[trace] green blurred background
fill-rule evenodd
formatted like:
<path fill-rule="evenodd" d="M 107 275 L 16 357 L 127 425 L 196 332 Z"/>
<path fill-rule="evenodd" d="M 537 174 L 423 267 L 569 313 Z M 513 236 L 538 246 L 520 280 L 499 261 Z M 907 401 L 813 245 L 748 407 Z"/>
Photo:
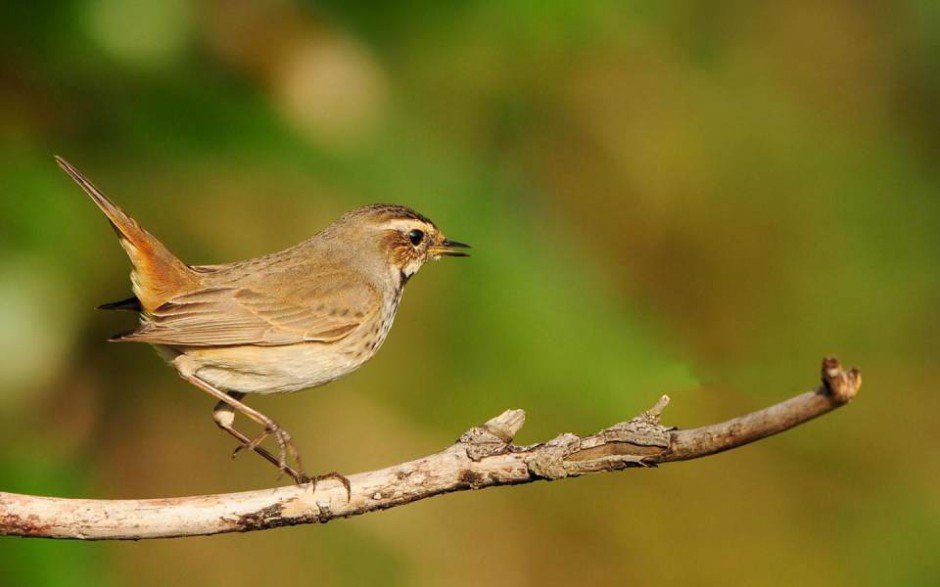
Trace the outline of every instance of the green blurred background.
<path fill-rule="evenodd" d="M 820 358 L 830 352 L 863 369 L 866 387 L 854 405 L 775 439 L 713 458 L 661 468 L 448 496 L 357 519 L 244 535 L 137 543 L 76 543 L 0 539 L 0 585 L 204 585 L 209 584 L 424 585 L 681 584 L 922 585 L 940 582 L 940 441 L 937 350 L 940 321 L 940 4 L 932 1 L 675 2 L 483 0 L 437 1 L 143 0 L 7 1 L 0 12 L 0 490 L 104 498 L 176 496 L 263 488 L 276 482 L 272 469 L 258 458 L 228 459 L 234 444 L 211 424 L 211 399 L 183 382 L 144 346 L 105 344 L 107 336 L 134 326 L 132 316 L 94 312 L 93 306 L 128 294 L 127 261 L 99 212 L 53 163 L 53 153 L 67 157 L 189 263 L 214 263 L 260 255 L 302 240 L 351 207 L 380 200 L 410 205 L 433 218 L 449 236 L 475 245 L 472 259 L 433 264 L 411 283 L 391 338 L 376 358 L 357 373 L 319 390 L 252 402 L 293 432 L 311 469 L 354 473 L 438 451 L 467 428 L 513 406 L 527 409 L 530 421 L 517 440 L 536 443 L 566 430 L 585 434 L 632 416 L 670 392 L 666 422 L 689 428 L 759 408 L 816 385 Z"/>

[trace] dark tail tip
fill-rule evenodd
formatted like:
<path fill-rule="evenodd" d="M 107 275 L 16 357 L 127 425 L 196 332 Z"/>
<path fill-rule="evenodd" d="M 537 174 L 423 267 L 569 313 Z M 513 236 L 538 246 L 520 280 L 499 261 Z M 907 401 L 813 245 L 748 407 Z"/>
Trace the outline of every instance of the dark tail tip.
<path fill-rule="evenodd" d="M 132 297 L 125 299 L 100 305 L 95 309 L 104 310 L 118 310 L 138 312 L 142 312 L 142 306 L 139 300 L 136 296 L 132 296 Z"/>

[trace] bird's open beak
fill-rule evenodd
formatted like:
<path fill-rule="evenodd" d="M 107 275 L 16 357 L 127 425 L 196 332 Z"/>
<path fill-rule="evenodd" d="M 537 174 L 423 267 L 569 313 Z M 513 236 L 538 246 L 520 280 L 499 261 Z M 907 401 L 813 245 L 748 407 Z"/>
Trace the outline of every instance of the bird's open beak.
<path fill-rule="evenodd" d="M 466 257 L 470 254 L 465 250 L 471 248 L 470 245 L 452 240 L 444 240 L 441 244 L 431 247 L 431 253 L 437 257 L 443 256 L 462 257 Z"/>

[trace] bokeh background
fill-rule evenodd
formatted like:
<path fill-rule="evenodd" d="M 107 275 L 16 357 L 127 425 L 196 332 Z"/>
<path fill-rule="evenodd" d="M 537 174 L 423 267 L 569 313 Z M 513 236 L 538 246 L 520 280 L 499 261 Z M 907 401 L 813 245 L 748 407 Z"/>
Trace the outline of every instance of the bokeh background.
<path fill-rule="evenodd" d="M 687 2 L 472 0 L 463 1 L 107 0 L 9 1 L 0 11 L 0 490 L 117 499 L 258 489 L 275 483 L 272 468 L 255 457 L 227 458 L 234 445 L 210 422 L 211 399 L 183 382 L 144 346 L 105 344 L 107 336 L 134 326 L 131 315 L 94 312 L 93 306 L 127 294 L 127 261 L 99 212 L 53 163 L 53 153 L 66 156 L 189 263 L 214 263 L 260 255 L 302 240 L 353 206 L 376 201 L 409 204 L 433 218 L 452 237 L 475 245 L 472 259 L 433 264 L 411 283 L 391 337 L 377 357 L 357 373 L 319 390 L 252 402 L 292 431 L 312 468 L 353 474 L 440 450 L 468 428 L 510 407 L 526 407 L 530 418 L 518 441 L 539 442 L 566 430 L 585 434 L 632 416 L 669 392 L 667 423 L 686 427 L 715 422 L 774 402 L 816 385 L 820 358 L 831 352 L 862 368 L 866 384 L 854 405 L 779 437 L 713 458 L 648 470 L 452 495 L 357 519 L 246 535 L 124 544 L 0 540 L 0 585 L 431 585 L 678 584 L 925 585 L 940 582 L 940 441 L 937 350 L 940 321 L 940 4 L 931 1 Z"/>

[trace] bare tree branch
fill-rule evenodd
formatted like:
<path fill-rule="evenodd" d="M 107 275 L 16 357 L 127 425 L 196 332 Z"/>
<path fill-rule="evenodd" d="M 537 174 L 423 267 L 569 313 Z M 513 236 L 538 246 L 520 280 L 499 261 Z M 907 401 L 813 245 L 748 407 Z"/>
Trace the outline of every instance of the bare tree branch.
<path fill-rule="evenodd" d="M 660 424 L 660 415 L 670 400 L 665 396 L 652 408 L 637 417 L 584 437 L 565 433 L 547 442 L 529 446 L 514 446 L 511 441 L 525 421 L 523 410 L 510 410 L 462 435 L 455 445 L 433 455 L 380 470 L 352 475 L 349 495 L 340 482 L 331 481 L 229 494 L 146 500 L 98 500 L 53 498 L 0 492 L 0 535 L 93 540 L 163 538 L 252 531 L 299 524 L 320 523 L 398 506 L 449 492 L 548 480 L 698 458 L 728 450 L 792 428 L 847 403 L 856 395 L 862 380 L 857 370 L 844 371 L 836 359 L 828 358 L 823 361 L 822 387 L 764 409 L 719 424 L 688 430 L 667 429 Z"/>

